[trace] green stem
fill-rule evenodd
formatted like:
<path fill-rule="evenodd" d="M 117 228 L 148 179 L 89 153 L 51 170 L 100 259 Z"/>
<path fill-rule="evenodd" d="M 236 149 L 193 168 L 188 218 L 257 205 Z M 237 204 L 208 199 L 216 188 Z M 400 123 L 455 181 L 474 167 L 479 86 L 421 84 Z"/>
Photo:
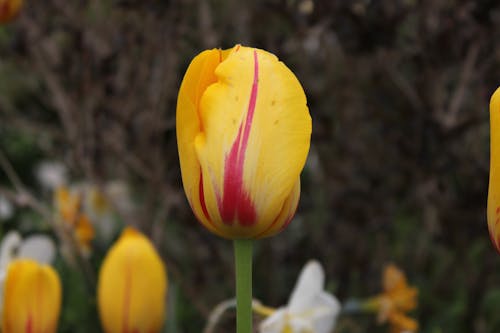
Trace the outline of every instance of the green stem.
<path fill-rule="evenodd" d="M 234 241 L 235 260 L 236 280 L 237 315 L 237 333 L 252 333 L 252 253 L 253 241 L 248 239 L 238 239 Z"/>

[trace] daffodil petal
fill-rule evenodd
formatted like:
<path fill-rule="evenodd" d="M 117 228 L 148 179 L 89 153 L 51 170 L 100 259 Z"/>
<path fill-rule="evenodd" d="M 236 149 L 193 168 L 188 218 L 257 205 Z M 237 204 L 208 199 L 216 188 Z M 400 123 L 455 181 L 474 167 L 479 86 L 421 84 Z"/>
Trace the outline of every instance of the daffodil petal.
<path fill-rule="evenodd" d="M 0 249 L 0 270 L 5 270 L 10 261 L 15 257 L 15 254 L 20 245 L 21 245 L 22 239 L 20 235 L 17 231 L 9 231 L 4 237 L 1 244 Z"/>
<path fill-rule="evenodd" d="M 285 324 L 286 316 L 286 311 L 283 307 L 275 311 L 272 315 L 268 317 L 260 323 L 259 328 L 259 333 L 282 333 Z"/>
<path fill-rule="evenodd" d="M 288 305 L 288 309 L 291 314 L 301 313 L 313 307 L 316 300 L 317 296 L 321 294 L 323 290 L 325 276 L 321 264 L 317 261 L 311 259 L 302 270 L 290 298 Z"/>
<path fill-rule="evenodd" d="M 314 303 L 313 310 L 310 314 L 309 317 L 313 324 L 315 333 L 330 333 L 335 325 L 336 324 L 336 320 L 341 308 L 340 302 L 334 296 L 329 293 L 323 291 L 316 297 Z"/>
<path fill-rule="evenodd" d="M 34 260 L 42 264 L 48 264 L 52 263 L 55 257 L 56 251 L 55 245 L 51 238 L 47 236 L 43 235 L 34 235 L 26 238 L 22 243 L 19 248 L 18 253 L 18 258 L 29 258 Z"/>

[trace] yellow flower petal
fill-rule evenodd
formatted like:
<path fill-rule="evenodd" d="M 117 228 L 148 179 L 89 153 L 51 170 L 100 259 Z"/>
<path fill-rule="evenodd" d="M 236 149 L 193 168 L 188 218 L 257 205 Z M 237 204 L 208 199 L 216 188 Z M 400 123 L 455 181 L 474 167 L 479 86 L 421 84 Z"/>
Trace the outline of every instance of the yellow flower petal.
<path fill-rule="evenodd" d="M 406 278 L 403 272 L 394 265 L 390 264 L 385 267 L 383 274 L 383 287 L 386 292 L 390 292 L 390 291 L 403 289 L 407 287 L 407 283 Z"/>
<path fill-rule="evenodd" d="M 89 254 L 91 250 L 91 243 L 95 236 L 95 232 L 94 227 L 91 223 L 87 216 L 82 213 L 79 217 L 75 227 L 75 235 L 79 245 L 84 252 L 85 253 Z"/>
<path fill-rule="evenodd" d="M 271 224 L 261 233 L 256 235 L 255 238 L 260 238 L 267 237 L 273 235 L 282 230 L 290 223 L 294 215 L 298 205 L 300 196 L 300 179 L 298 179 L 293 188 L 289 196 L 285 201 L 279 214 Z"/>
<path fill-rule="evenodd" d="M 496 249 L 500 254 L 500 150 L 500 88 L 498 88 L 491 97 L 490 106 L 490 172 L 488 196 L 487 218 L 490 237 Z"/>
<path fill-rule="evenodd" d="M 399 313 L 393 312 L 395 313 L 391 313 L 388 319 L 391 326 L 391 332 L 396 333 L 400 333 L 409 331 L 411 332 L 415 332 L 418 328 L 418 322 L 415 320 L 401 313 Z"/>
<path fill-rule="evenodd" d="M 76 215 L 79 213 L 81 200 L 79 195 L 72 194 L 68 188 L 64 186 L 58 187 L 55 192 L 54 197 L 55 206 L 62 220 L 69 225 L 73 225 L 76 221 Z"/>
<path fill-rule="evenodd" d="M 204 200 L 200 200 L 200 192 L 203 192 L 203 182 L 201 182 L 201 167 L 195 152 L 194 143 L 196 136 L 203 130 L 199 112 L 199 106 L 202 94 L 208 86 L 216 82 L 215 69 L 219 64 L 222 58 L 221 51 L 214 49 L 203 52 L 193 59 L 185 75 L 179 91 L 176 118 L 178 149 L 184 189 L 189 202 L 197 218 L 202 222 L 204 226 L 215 232 L 215 229 L 209 221 Z"/>
<path fill-rule="evenodd" d="M 132 332 L 137 333 L 155 333 L 160 331 L 163 324 L 166 306 L 167 278 L 164 264 L 151 243 L 145 236 L 131 228 L 126 228 L 116 243 L 109 251 L 101 267 L 98 284 L 98 303 L 101 322 L 106 333 L 114 333 Z"/>
<path fill-rule="evenodd" d="M 4 287 L 4 307 L 2 317 L 2 331 L 5 333 L 22 333 L 26 332 L 37 333 L 51 333 L 56 332 L 61 303 L 61 284 L 58 276 L 54 270 L 49 266 L 45 265 L 41 265 L 32 260 L 26 259 L 12 261 L 9 265 L 6 279 Z"/>

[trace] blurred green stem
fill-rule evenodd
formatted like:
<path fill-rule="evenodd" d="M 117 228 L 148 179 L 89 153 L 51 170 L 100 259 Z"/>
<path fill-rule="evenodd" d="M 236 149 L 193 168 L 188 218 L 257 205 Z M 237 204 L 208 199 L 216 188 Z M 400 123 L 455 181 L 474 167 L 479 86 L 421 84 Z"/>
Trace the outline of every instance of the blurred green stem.
<path fill-rule="evenodd" d="M 237 312 L 237 333 L 252 333 L 252 257 L 253 241 L 248 239 L 239 239 L 234 241 L 236 284 Z"/>

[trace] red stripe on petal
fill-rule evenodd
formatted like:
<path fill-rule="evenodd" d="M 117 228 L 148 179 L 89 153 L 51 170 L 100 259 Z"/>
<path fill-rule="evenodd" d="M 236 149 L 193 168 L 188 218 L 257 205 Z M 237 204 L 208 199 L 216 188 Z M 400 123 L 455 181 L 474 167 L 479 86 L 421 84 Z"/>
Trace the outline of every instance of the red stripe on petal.
<path fill-rule="evenodd" d="M 295 210 L 294 213 L 289 216 L 288 218 L 279 230 L 280 231 L 284 230 L 290 223 L 292 220 L 295 214 Z"/>
<path fill-rule="evenodd" d="M 29 313 L 27 321 L 26 320 L 25 331 L 27 333 L 32 333 L 33 331 L 33 321 L 31 313 Z"/>
<path fill-rule="evenodd" d="M 498 253 L 500 254 L 500 235 L 497 234 L 496 241 L 497 242 L 494 242 L 495 247 Z"/>
<path fill-rule="evenodd" d="M 270 225 L 262 232 L 257 235 L 256 238 L 259 238 L 266 234 L 275 226 L 284 210 L 285 206 L 284 204 L 276 217 Z M 283 224 L 279 229 L 277 232 L 279 232 L 286 228 L 289 224 L 293 218 L 296 212 L 297 207 L 296 207 L 287 218 Z"/>
<path fill-rule="evenodd" d="M 123 301 L 122 316 L 123 314 L 122 321 L 122 333 L 129 333 L 129 316 L 131 297 L 132 277 L 131 268 L 129 263 L 127 261 L 125 268 L 125 281 L 123 293 L 124 300 Z"/>
<path fill-rule="evenodd" d="M 200 174 L 199 193 L 200 202 L 202 209 L 202 210 L 206 218 L 210 221 L 210 217 L 206 206 L 204 190 L 203 179 L 203 175 L 201 170 L 200 169 Z"/>
<path fill-rule="evenodd" d="M 493 235 L 493 232 L 489 232 L 490 239 L 498 254 L 499 253 L 500 255 L 500 249 L 498 244 L 500 244 L 498 241 L 499 241 L 499 237 L 496 237 L 496 239 Z"/>
<path fill-rule="evenodd" d="M 259 66 L 257 53 L 254 49 L 254 77 L 246 117 L 245 121 L 240 125 L 237 136 L 225 161 L 223 198 L 218 200 L 219 208 L 222 220 L 225 224 L 232 225 L 236 219 L 241 226 L 252 226 L 256 221 L 256 210 L 248 192 L 244 189 L 243 180 L 245 156 L 254 115 L 258 91 L 259 71 Z"/>

